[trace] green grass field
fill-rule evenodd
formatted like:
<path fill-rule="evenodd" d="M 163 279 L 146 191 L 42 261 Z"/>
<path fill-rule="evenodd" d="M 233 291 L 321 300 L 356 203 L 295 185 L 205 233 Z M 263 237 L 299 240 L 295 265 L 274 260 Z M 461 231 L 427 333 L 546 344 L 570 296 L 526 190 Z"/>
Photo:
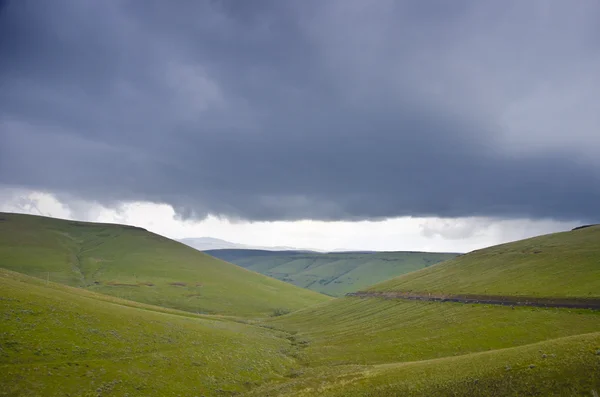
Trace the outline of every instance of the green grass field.
<path fill-rule="evenodd" d="M 27 215 L 0 213 L 0 267 L 48 280 L 139 302 L 194 312 L 249 316 L 269 315 L 278 309 L 290 311 L 328 300 L 326 296 L 282 282 L 216 259 L 182 244 L 139 228 L 119 225 L 77 222 Z"/>
<path fill-rule="evenodd" d="M 283 305 L 276 297 L 267 306 L 257 291 L 269 278 L 214 259 L 202 262 L 192 249 L 189 257 L 173 242 L 142 230 L 110 225 L 75 225 L 39 217 L 23 218 L 34 223 L 9 234 L 12 215 L 2 215 L 2 257 L 38 278 L 0 269 L 0 396 L 378 396 L 596 396 L 600 391 L 600 311 L 385 299 L 381 297 L 346 297 L 333 299 L 274 280 L 273 284 L 286 286 L 284 300 L 305 299 L 297 311 L 273 318 L 269 310 Z M 589 228 L 484 249 L 374 286 L 373 291 L 417 285 L 425 292 L 517 295 L 595 297 L 599 280 L 596 276 L 600 261 L 598 228 Z M 232 274 L 252 275 L 247 284 L 235 284 L 242 298 L 229 300 L 229 310 L 213 310 L 225 315 L 200 314 L 179 303 L 175 294 L 159 288 L 156 295 L 138 296 L 136 301 L 121 299 L 111 288 L 144 288 L 140 270 L 155 283 L 165 282 L 179 292 L 189 286 L 174 285 L 170 275 L 189 275 L 194 265 L 217 282 L 217 270 L 207 271 L 216 263 Z M 221 295 L 205 295 L 205 306 L 219 309 L 224 304 Z M 91 257 L 121 264 L 106 269 Z M 135 276 L 119 274 L 119 266 L 136 270 Z M 61 284 L 44 279 L 44 269 L 56 278 Z M 311 306 L 304 296 L 318 297 Z M 548 261 L 538 260 L 546 249 Z M 225 284 L 231 282 L 225 277 L 218 280 Z M 527 254 L 527 248 L 540 252 Z"/>
<path fill-rule="evenodd" d="M 600 312 L 591 310 L 496 306 L 492 305 L 413 301 L 396 299 L 345 297 L 268 321 L 267 325 L 293 334 L 297 344 L 303 346 L 301 359 L 307 369 L 292 382 L 261 387 L 256 395 L 329 395 L 333 396 L 460 395 L 527 395 L 588 396 L 600 391 Z M 481 250 L 372 286 L 368 291 L 418 291 L 445 294 L 480 294 L 542 296 L 596 297 L 600 290 L 600 228 L 593 227 L 575 231 L 550 235 Z"/>
<path fill-rule="evenodd" d="M 556 338 L 600 331 L 600 312 L 580 309 L 576 310 L 517 307 L 454 303 L 424 302 L 347 297 L 267 321 L 269 325 L 293 333 L 299 339 L 308 341 L 303 352 L 308 366 L 325 365 L 376 364 L 425 360 L 525 345 Z"/>
<path fill-rule="evenodd" d="M 600 298 L 600 225 L 588 228 L 536 237 L 512 243 L 500 245 L 472 252 L 417 272 L 401 276 L 366 289 L 370 291 L 411 291 L 428 293 L 506 295 L 564 297 Z"/>
<path fill-rule="evenodd" d="M 273 382 L 254 389 L 245 395 L 256 397 L 263 396 L 387 397 L 452 396 L 492 397 L 503 396 L 528 396 L 595 397 L 600 391 L 600 361 L 596 347 L 600 345 L 600 333 L 595 333 L 555 339 L 523 346 L 453 357 L 412 362 L 375 365 L 351 365 L 310 368 L 295 373 L 295 378 L 282 382 Z"/>
<path fill-rule="evenodd" d="M 301 347 L 298 357 L 302 367 L 291 380 L 266 384 L 252 391 L 254 396 L 503 396 L 593 396 L 592 390 L 600 392 L 600 311 L 518 307 L 440 302 L 420 302 L 374 298 L 345 297 L 268 321 L 265 326 L 290 333 L 294 344 Z"/>
<path fill-rule="evenodd" d="M 0 396 L 108 396 L 229 395 L 244 391 L 269 379 L 285 377 L 296 362 L 290 355 L 294 349 L 283 334 L 217 317 L 197 315 L 129 302 L 112 297 L 105 299 L 99 294 L 43 281 L 5 270 L 0 271 Z"/>
<path fill-rule="evenodd" d="M 362 252 L 322 253 L 291 251 L 271 251 L 253 250 L 224 249 L 205 251 L 210 255 L 277 279 L 305 288 L 333 296 L 342 296 L 349 292 L 354 292 L 393 277 L 427 267 L 439 262 L 452 258 L 458 254 L 446 253 L 404 252 L 386 252 L 366 253 Z"/>

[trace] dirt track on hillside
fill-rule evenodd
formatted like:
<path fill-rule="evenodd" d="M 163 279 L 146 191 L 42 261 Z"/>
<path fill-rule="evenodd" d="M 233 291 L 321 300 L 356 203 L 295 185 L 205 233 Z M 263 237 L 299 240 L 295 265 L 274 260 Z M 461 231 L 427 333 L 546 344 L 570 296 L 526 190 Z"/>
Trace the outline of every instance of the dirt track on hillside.
<path fill-rule="evenodd" d="M 600 310 L 600 299 L 579 298 L 539 297 L 509 296 L 475 295 L 441 295 L 406 292 L 373 292 L 361 291 L 353 293 L 349 293 L 345 295 L 348 296 L 367 298 L 401 299 L 423 301 L 446 302 L 452 302 L 470 304 L 487 304 L 509 306 L 525 306 L 555 308 L 564 308 L 583 309 Z"/>

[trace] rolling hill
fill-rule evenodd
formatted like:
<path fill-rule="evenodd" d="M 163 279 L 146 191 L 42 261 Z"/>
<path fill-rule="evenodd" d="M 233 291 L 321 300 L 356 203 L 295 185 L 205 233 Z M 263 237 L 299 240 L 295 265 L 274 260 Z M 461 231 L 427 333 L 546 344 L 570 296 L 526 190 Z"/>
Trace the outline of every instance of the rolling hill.
<path fill-rule="evenodd" d="M 39 395 L 143 396 L 147 395 L 260 396 L 505 396 L 594 396 L 600 392 L 600 310 L 536 307 L 405 299 L 404 292 L 451 296 L 461 294 L 485 296 L 486 290 L 509 297 L 531 296 L 541 299 L 558 297 L 585 298 L 585 302 L 600 301 L 593 292 L 600 288 L 600 278 L 595 277 L 600 261 L 598 229 L 593 227 L 488 248 L 404 275 L 361 291 L 363 295 L 322 300 L 317 304 L 277 317 L 245 318 L 195 313 L 126 300 L 106 294 L 95 284 L 77 288 L 0 269 L 0 395 L 34 396 Z M 53 226 L 24 227 L 18 234 L 27 247 L 0 250 L 5 258 L 12 252 L 14 261 L 28 248 L 41 258 L 45 253 L 63 281 L 81 282 L 61 268 L 65 259 L 52 248 L 51 237 L 65 243 L 63 255 L 73 251 L 52 219 L 34 217 L 25 219 L 32 222 L 50 222 Z M 110 228 L 111 234 L 129 234 L 121 225 L 66 225 L 70 237 L 84 239 L 70 228 Z M 127 250 L 120 244 L 102 254 L 119 258 Z M 530 261 L 532 255 L 540 255 L 546 249 L 552 261 Z M 135 251 L 142 242 L 125 240 L 127 249 Z M 249 316 L 248 303 L 232 300 Z M 28 260 L 23 260 L 21 268 L 37 268 Z M 492 270 L 498 266 L 516 269 L 512 271 Z M 527 256 L 527 246 L 539 252 Z M 87 258 L 85 249 L 75 254 Z M 565 275 L 565 266 L 574 274 Z M 254 292 L 245 299 L 256 298 Z"/>
<path fill-rule="evenodd" d="M 328 300 L 326 296 L 279 281 L 214 258 L 182 244 L 137 227 L 121 225 L 78 222 L 28 215 L 0 213 L 0 267 L 47 280 L 139 302 L 200 313 L 212 313 L 243 316 L 263 316 L 278 312 L 290 311 Z"/>
<path fill-rule="evenodd" d="M 367 289 L 371 291 L 412 291 L 426 293 L 463 294 L 509 296 L 600 298 L 600 224 L 561 233 L 556 233 L 532 238 L 475 251 L 418 272 L 392 279 Z"/>
<path fill-rule="evenodd" d="M 321 253 L 301 251 L 274 251 L 230 249 L 210 250 L 204 251 L 215 257 L 280 280 L 305 288 L 333 296 L 341 296 L 346 293 L 355 291 L 399 275 L 430 266 L 438 262 L 452 258 L 458 254 L 446 253 L 402 252 L 361 252 Z"/>
<path fill-rule="evenodd" d="M 549 235 L 484 249 L 372 286 L 363 295 L 345 297 L 268 321 L 267 325 L 293 334 L 295 342 L 303 347 L 301 358 L 305 364 L 305 371 L 292 381 L 283 384 L 263 386 L 255 391 L 256 395 L 392 396 L 449 395 L 492 396 L 498 395 L 587 396 L 600 392 L 600 310 L 497 305 L 404 299 L 403 292 L 449 296 L 468 293 L 484 296 L 488 292 L 509 297 L 531 296 L 539 298 L 582 297 L 589 301 L 599 301 L 600 281 L 600 228 L 591 227 L 574 231 Z"/>
<path fill-rule="evenodd" d="M 58 284 L 0 269 L 0 396 L 217 396 L 238 394 L 266 381 L 284 379 L 296 364 L 293 354 L 294 349 L 284 334 L 214 316 L 201 315 L 137 303 Z"/>

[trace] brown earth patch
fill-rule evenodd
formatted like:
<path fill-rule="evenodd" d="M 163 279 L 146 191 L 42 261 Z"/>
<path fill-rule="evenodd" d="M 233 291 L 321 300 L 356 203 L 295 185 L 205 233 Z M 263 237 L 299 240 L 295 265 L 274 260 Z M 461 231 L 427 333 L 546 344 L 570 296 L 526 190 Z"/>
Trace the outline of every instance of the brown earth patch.
<path fill-rule="evenodd" d="M 172 286 L 186 287 L 187 285 L 187 283 L 183 282 L 173 282 L 171 283 L 168 284 Z"/>
<path fill-rule="evenodd" d="M 111 286 L 124 286 L 137 287 L 141 286 L 139 284 L 123 283 L 115 281 L 110 281 L 105 283 L 105 284 Z"/>

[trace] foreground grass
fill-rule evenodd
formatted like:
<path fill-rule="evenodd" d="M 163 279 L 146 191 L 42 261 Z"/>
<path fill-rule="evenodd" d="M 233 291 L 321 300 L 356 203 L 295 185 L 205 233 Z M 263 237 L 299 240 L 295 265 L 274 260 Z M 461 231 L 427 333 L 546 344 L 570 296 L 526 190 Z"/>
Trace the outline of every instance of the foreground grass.
<path fill-rule="evenodd" d="M 446 358 L 414 362 L 368 366 L 342 366 L 310 368 L 298 374 L 297 378 L 281 383 L 271 383 L 253 390 L 249 395 L 256 396 L 325 396 L 334 397 L 357 396 L 385 397 L 406 396 L 564 396 L 596 396 L 600 390 L 600 333 L 588 334 L 556 339 L 519 347 Z"/>
<path fill-rule="evenodd" d="M 298 286 L 333 296 L 342 296 L 349 292 L 354 292 L 366 287 L 403 274 L 428 267 L 434 264 L 454 257 L 457 254 L 447 253 L 403 252 L 387 252 L 367 253 L 355 252 L 333 253 L 310 253 L 294 251 L 283 251 L 239 250 L 224 249 L 206 251 L 211 255 L 243 267 Z"/>
<path fill-rule="evenodd" d="M 249 395 L 262 396 L 496 396 L 502 395 L 529 396 L 592 396 L 592 390 L 600 390 L 600 313 L 596 311 L 495 306 L 489 305 L 410 301 L 347 297 L 267 321 L 265 325 L 292 333 L 292 343 L 301 348 L 298 357 L 305 367 L 294 371 L 295 378 L 270 383 L 253 390 Z"/>
<path fill-rule="evenodd" d="M 100 295 L 54 284 L 40 285 L 39 280 L 0 269 L 0 396 L 41 396 L 168 395 L 229 395 L 246 391 L 268 380 L 281 379 L 296 365 L 292 356 L 294 349 L 286 335 L 217 317 L 167 313 L 163 309 L 132 303 L 125 307 L 119 299 L 111 298 L 113 302 L 97 299 Z"/>
<path fill-rule="evenodd" d="M 412 301 L 346 297 L 268 321 L 268 325 L 294 334 L 295 341 L 302 346 L 302 358 L 307 366 L 366 364 L 377 364 L 426 360 L 520 346 L 556 338 L 600 331 L 600 312 L 585 310 L 550 309 L 521 307 L 512 309 L 508 307 L 487 305 Z"/>
<path fill-rule="evenodd" d="M 547 235 L 496 246 L 472 252 L 416 272 L 398 277 L 366 289 L 370 291 L 410 291 L 437 294 L 471 294 L 564 297 L 600 298 L 600 225 L 578 230 Z"/>
<path fill-rule="evenodd" d="M 293 380 L 263 386 L 253 392 L 259 395 L 381 396 L 496 396 L 500 395 L 557 396 L 595 396 L 600 389 L 600 311 L 558 309 L 415 301 L 396 299 L 346 297 L 268 321 L 266 325 L 293 333 L 295 344 L 303 346 L 301 357 L 306 369 Z M 366 291 L 396 291 L 445 295 L 473 294 L 487 295 L 594 298 L 600 296 L 600 226 L 530 239 L 477 251 L 373 286 Z"/>
<path fill-rule="evenodd" d="M 120 225 L 75 222 L 28 215 L 0 213 L 0 268 L 5 268 L 52 281 L 143 303 L 199 313 L 235 315 L 250 317 L 270 315 L 277 310 L 292 311 L 331 299 L 323 295 L 302 289 L 219 260 L 177 242 L 149 232 L 143 229 Z"/>
<path fill-rule="evenodd" d="M 587 395 L 598 386 L 600 333 L 586 334 L 600 329 L 600 314 L 586 311 L 516 309 L 467 305 L 346 298 L 271 320 L 262 328 L 234 322 L 226 318 L 194 314 L 129 302 L 83 290 L 54 284 L 4 270 L 0 274 L 0 395 L 38 396 L 179 395 L 323 396 L 470 395 Z M 558 336 L 581 334 L 563 339 Z"/>

